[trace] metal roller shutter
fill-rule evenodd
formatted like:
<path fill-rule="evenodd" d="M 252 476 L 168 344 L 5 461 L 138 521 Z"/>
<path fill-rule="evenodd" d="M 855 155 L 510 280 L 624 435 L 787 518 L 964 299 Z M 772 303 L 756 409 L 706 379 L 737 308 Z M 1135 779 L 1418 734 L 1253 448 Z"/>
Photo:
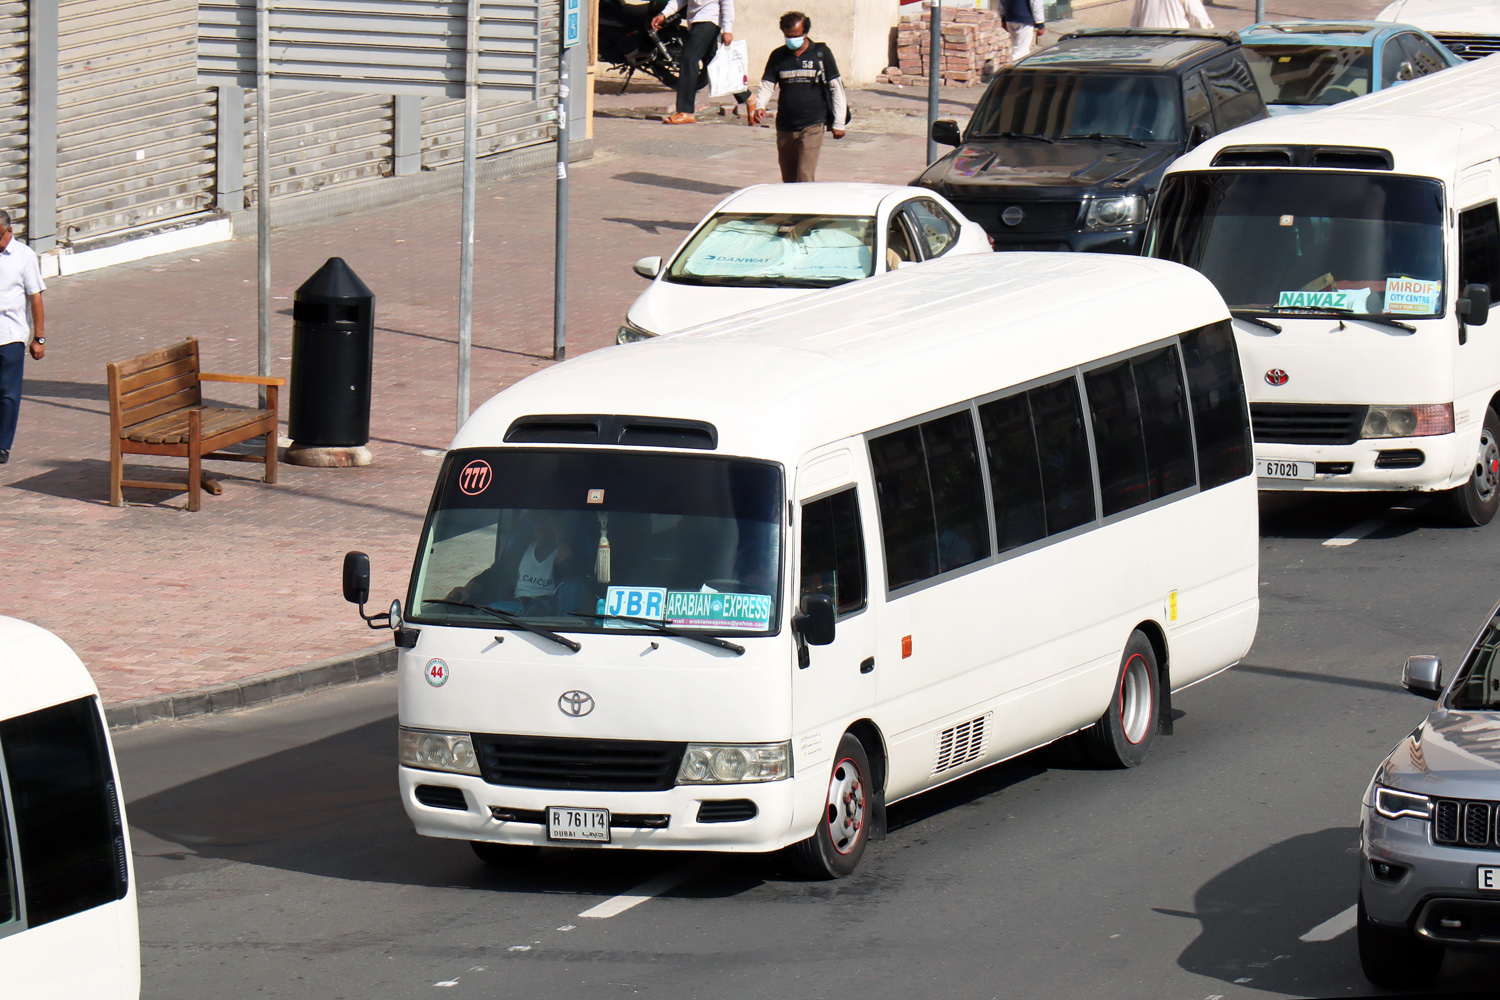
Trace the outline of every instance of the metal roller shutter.
<path fill-rule="evenodd" d="M 391 176 L 394 171 L 394 102 L 390 96 L 306 91 L 281 91 L 273 88 L 271 100 L 271 126 L 270 149 L 272 198 L 346 186 L 372 178 Z M 253 204 L 257 181 L 256 144 L 258 132 L 256 96 L 254 90 L 246 90 L 245 155 L 247 204 Z"/>
<path fill-rule="evenodd" d="M 0 208 L 9 214 L 19 236 L 25 237 L 28 167 L 28 0 L 0 0 Z"/>
<path fill-rule="evenodd" d="M 214 90 L 196 82 L 197 0 L 63 0 L 60 10 L 57 215 L 60 242 L 69 243 L 208 211 L 213 203 L 215 157 L 216 99 Z"/>

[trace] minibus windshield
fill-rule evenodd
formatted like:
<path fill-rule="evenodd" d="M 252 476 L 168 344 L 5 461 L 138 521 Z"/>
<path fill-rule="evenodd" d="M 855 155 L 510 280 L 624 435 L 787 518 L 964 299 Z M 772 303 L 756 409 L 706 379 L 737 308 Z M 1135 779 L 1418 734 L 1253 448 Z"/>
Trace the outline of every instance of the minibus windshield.
<path fill-rule="evenodd" d="M 651 625 L 740 634 L 767 633 L 777 629 L 781 552 L 782 471 L 773 463 L 708 456 L 618 450 L 504 448 L 455 451 L 445 467 L 425 529 L 408 603 L 410 621 L 504 629 L 507 617 L 555 631 L 660 631 Z"/>
<path fill-rule="evenodd" d="M 664 279 L 672 283 L 760 287 L 829 287 L 873 275 L 875 219 L 868 216 L 833 216 L 779 213 L 773 214 L 719 213 L 710 219 L 672 263 Z"/>
<path fill-rule="evenodd" d="M 1029 136 L 1053 140 L 1100 137 L 1120 137 L 1139 142 L 1177 142 L 1180 136 L 1180 104 L 1174 79 L 1136 73 L 1122 74 L 1011 71 L 1000 74 L 985 93 L 970 122 L 966 138 Z"/>
<path fill-rule="evenodd" d="M 1266 315 L 1338 315 L 1428 318 L 1442 315 L 1444 268 L 1441 184 L 1427 178 L 1351 173 L 1280 170 L 1255 172 L 1193 172 L 1169 176 L 1162 186 L 1147 253 L 1191 266 L 1211 279 L 1231 309 Z"/>
<path fill-rule="evenodd" d="M 1372 50 L 1367 47 L 1276 44 L 1244 45 L 1242 49 L 1266 103 L 1299 106 L 1319 106 L 1336 104 L 1369 93 L 1372 67 Z"/>

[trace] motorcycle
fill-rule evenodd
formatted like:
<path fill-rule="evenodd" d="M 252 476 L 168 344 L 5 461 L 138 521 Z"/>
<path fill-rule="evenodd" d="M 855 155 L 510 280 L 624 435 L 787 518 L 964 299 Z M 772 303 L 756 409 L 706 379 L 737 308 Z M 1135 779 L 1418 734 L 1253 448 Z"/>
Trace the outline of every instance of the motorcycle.
<path fill-rule="evenodd" d="M 665 7 L 668 0 L 650 0 L 646 3 L 627 0 L 599 0 L 598 56 L 615 70 L 627 72 L 622 94 L 636 71 L 643 71 L 673 90 L 679 85 L 683 51 L 690 27 L 683 22 L 681 10 L 666 19 L 660 30 L 653 30 L 650 23 Z M 706 72 L 700 76 L 699 88 L 705 87 L 708 81 Z"/>

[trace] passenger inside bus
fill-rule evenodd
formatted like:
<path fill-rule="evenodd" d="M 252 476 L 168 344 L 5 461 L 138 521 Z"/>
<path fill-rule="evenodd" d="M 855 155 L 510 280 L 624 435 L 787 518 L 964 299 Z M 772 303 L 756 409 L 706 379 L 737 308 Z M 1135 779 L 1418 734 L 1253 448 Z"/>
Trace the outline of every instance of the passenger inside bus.
<path fill-rule="evenodd" d="M 553 615 L 558 613 L 560 604 L 575 605 L 588 569 L 577 555 L 579 548 L 571 539 L 570 525 L 564 524 L 565 512 L 533 510 L 520 517 L 492 565 L 475 576 L 467 584 L 451 589 L 446 599 L 495 606 L 505 610 L 533 615 Z M 587 556 L 593 556 L 593 549 L 589 546 Z"/>

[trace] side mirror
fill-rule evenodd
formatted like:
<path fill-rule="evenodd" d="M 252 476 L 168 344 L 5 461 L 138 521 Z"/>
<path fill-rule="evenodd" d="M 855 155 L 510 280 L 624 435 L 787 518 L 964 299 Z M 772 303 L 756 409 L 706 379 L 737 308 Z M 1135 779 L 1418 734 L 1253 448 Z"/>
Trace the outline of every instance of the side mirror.
<path fill-rule="evenodd" d="M 1204 122 L 1198 122 L 1192 126 L 1189 136 L 1188 145 L 1188 149 L 1194 148 L 1212 136 L 1212 130 L 1208 123 Z"/>
<path fill-rule="evenodd" d="M 637 260 L 633 266 L 634 272 L 644 278 L 653 279 L 659 275 L 662 267 L 662 258 L 658 256 L 648 256 Z"/>
<path fill-rule="evenodd" d="M 1464 286 L 1458 299 L 1455 304 L 1455 310 L 1462 322 L 1469 326 L 1481 326 L 1486 324 L 1491 303 L 1491 290 L 1487 284 L 1471 283 Z"/>
<path fill-rule="evenodd" d="M 1441 659 L 1434 655 L 1415 655 L 1407 658 L 1402 670 L 1402 686 L 1411 693 L 1423 697 L 1435 699 L 1443 693 Z"/>
<path fill-rule="evenodd" d="M 342 574 L 343 595 L 346 601 L 362 606 L 368 602 L 370 585 L 370 563 L 368 555 L 364 552 L 352 551 L 347 553 L 344 559 Z"/>
<path fill-rule="evenodd" d="M 835 612 L 832 600 L 829 596 L 820 594 L 808 594 L 801 601 L 801 612 L 792 619 L 792 628 L 798 632 L 809 645 L 827 645 L 833 643 L 835 636 Z"/>
<path fill-rule="evenodd" d="M 933 122 L 930 132 L 932 140 L 937 143 L 955 147 L 960 145 L 962 141 L 961 133 L 955 121 L 950 119 L 941 119 Z"/>

